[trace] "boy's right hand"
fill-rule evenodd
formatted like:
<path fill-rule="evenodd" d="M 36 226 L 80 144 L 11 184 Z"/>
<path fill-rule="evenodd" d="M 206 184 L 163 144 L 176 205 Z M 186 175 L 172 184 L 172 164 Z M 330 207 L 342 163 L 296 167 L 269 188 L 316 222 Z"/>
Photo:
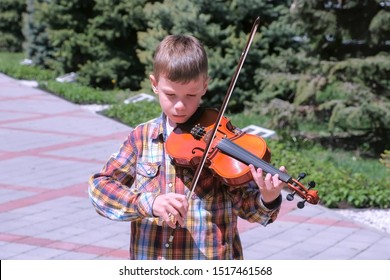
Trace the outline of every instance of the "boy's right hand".
<path fill-rule="evenodd" d="M 184 227 L 184 220 L 187 214 L 188 208 L 188 202 L 185 196 L 180 194 L 172 193 L 162 194 L 157 196 L 154 201 L 153 206 L 153 215 L 157 217 L 161 217 L 171 228 L 176 228 L 176 220 L 180 226 Z"/>

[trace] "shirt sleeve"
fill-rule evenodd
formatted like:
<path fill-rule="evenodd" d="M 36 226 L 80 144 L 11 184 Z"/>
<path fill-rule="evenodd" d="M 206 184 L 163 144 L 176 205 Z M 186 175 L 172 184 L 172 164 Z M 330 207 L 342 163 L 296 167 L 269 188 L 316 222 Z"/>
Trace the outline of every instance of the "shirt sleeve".
<path fill-rule="evenodd" d="M 127 221 L 131 221 L 148 217 L 153 217 L 152 207 L 155 198 L 157 194 L 148 192 L 136 192 L 132 187 L 136 172 L 137 149 L 135 145 L 130 143 L 136 143 L 130 134 L 128 138 L 122 145 L 119 152 L 111 156 L 100 172 L 90 177 L 89 184 L 89 196 L 92 203 L 96 210 L 99 214 L 112 220 Z"/>
<path fill-rule="evenodd" d="M 275 221 L 279 213 L 282 201 L 282 196 L 280 195 L 276 200 L 269 204 L 265 205 L 261 197 L 260 191 L 256 185 L 252 182 L 245 186 L 235 187 L 229 187 L 229 191 L 232 197 L 232 201 L 234 209 L 235 209 L 240 217 L 250 222 L 254 222 L 259 223 L 265 226 Z"/>

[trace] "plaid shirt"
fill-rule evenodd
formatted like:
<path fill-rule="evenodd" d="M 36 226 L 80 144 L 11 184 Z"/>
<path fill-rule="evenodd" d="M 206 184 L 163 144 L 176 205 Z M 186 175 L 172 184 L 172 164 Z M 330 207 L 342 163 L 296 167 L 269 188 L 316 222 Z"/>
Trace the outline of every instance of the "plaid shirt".
<path fill-rule="evenodd" d="M 119 153 L 112 155 L 101 171 L 91 177 L 89 192 L 92 203 L 99 214 L 113 220 L 124 221 L 131 221 L 130 259 L 243 259 L 243 254 L 237 224 L 238 216 L 251 222 L 256 222 L 265 226 L 275 220 L 280 208 L 281 196 L 273 209 L 269 209 L 261 202 L 259 188 L 254 184 L 237 187 L 229 187 L 223 184 L 206 169 L 204 169 L 193 194 L 189 201 L 189 208 L 184 227 L 180 227 L 176 230 L 172 244 L 169 248 L 165 247 L 171 233 L 171 229 L 152 213 L 152 205 L 157 195 L 172 192 L 188 195 L 194 171 L 187 168 L 183 168 L 173 165 L 169 156 L 165 152 L 164 144 L 166 137 L 165 114 L 156 119 L 138 126 L 131 131 L 127 139 L 121 147 Z"/>

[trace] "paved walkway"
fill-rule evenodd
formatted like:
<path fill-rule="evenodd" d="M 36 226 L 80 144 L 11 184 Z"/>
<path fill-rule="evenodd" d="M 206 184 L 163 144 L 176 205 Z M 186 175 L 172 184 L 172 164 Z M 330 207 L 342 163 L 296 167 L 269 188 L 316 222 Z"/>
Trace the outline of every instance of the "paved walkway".
<path fill-rule="evenodd" d="M 90 175 L 99 170 L 111 153 L 116 151 L 129 132 L 130 128 L 117 122 L 91 112 L 43 91 L 29 87 L 0 73 L 0 178 L 0 259 L 62 259 L 124 259 L 128 258 L 129 232 L 129 223 L 111 221 L 101 217 L 95 212 L 87 197 L 87 181 Z M 306 260 L 311 259 L 333 260 L 364 259 L 390 259 L 390 235 L 347 219 L 336 212 L 321 206 L 307 205 L 302 211 L 296 208 L 295 203 L 284 200 L 280 216 L 276 222 L 266 227 L 241 222 L 240 226 L 246 259 Z"/>

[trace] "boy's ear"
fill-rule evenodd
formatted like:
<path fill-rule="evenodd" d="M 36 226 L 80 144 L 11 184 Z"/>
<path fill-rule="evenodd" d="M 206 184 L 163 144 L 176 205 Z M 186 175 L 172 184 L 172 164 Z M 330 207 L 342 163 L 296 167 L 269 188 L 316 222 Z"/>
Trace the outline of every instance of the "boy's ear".
<path fill-rule="evenodd" d="M 204 93 L 205 95 L 208 89 L 208 87 L 209 79 L 206 79 L 204 83 L 204 91 L 202 95 L 203 97 Z"/>
<path fill-rule="evenodd" d="M 158 84 L 156 79 L 154 75 L 152 74 L 150 75 L 149 76 L 149 77 L 151 84 L 153 90 L 156 95 L 157 93 L 157 84 Z"/>

